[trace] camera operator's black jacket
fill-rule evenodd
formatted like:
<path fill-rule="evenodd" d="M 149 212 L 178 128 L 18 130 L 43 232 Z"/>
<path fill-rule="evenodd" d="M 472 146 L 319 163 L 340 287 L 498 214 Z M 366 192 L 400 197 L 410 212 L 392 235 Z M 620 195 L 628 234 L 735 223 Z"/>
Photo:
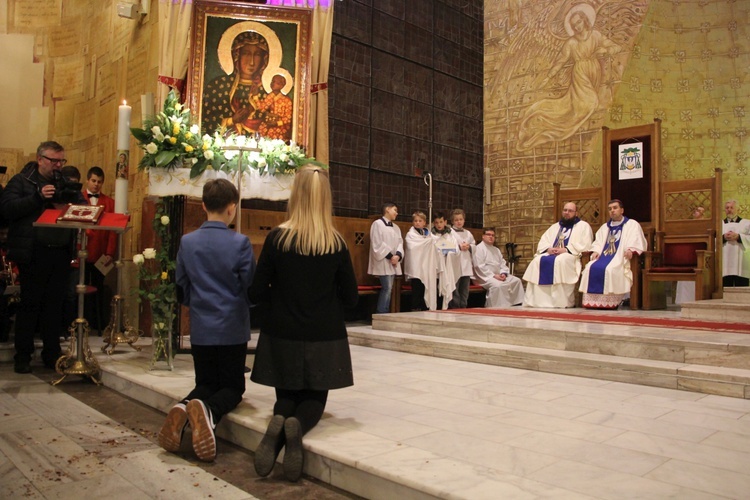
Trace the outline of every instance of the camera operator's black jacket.
<path fill-rule="evenodd" d="M 68 247 L 73 257 L 75 238 L 75 230 L 68 229 L 36 228 L 32 225 L 46 209 L 55 207 L 52 203 L 42 197 L 41 190 L 43 186 L 55 183 L 40 176 L 35 164 L 33 170 L 28 164 L 22 171 L 11 178 L 2 194 L 0 201 L 2 212 L 9 224 L 8 243 L 8 259 L 17 263 L 30 263 L 32 259 L 34 243 L 52 247 Z"/>

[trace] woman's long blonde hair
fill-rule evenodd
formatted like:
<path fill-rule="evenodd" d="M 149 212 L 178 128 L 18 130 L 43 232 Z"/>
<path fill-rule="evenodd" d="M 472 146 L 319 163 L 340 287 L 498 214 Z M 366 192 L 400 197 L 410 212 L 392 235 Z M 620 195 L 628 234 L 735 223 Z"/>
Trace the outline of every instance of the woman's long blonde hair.
<path fill-rule="evenodd" d="M 320 255 L 334 253 L 346 247 L 346 243 L 340 233 L 334 228 L 331 190 L 327 170 L 314 165 L 309 164 L 302 167 L 297 171 L 291 190 L 287 211 L 288 219 L 279 226 L 281 230 L 276 241 L 278 247 L 285 251 L 292 250 L 303 255 Z"/>

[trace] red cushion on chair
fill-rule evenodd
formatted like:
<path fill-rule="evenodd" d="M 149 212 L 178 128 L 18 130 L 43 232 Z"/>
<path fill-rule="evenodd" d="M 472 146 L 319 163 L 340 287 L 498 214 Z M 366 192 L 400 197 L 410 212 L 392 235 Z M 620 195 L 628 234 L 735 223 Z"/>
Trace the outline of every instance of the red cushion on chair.
<path fill-rule="evenodd" d="M 668 243 L 664 245 L 663 260 L 663 264 L 665 268 L 684 266 L 687 267 L 697 267 L 697 259 L 696 250 L 707 250 L 707 243 L 703 242 L 695 242 L 693 243 Z M 661 272 L 670 272 L 668 271 L 658 271 Z"/>

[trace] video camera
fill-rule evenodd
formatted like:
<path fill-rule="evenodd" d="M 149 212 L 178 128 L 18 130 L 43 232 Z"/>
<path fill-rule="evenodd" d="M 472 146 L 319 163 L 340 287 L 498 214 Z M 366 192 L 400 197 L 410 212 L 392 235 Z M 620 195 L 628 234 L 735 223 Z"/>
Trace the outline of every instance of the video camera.
<path fill-rule="evenodd" d="M 53 184 L 55 188 L 55 193 L 51 200 L 54 203 L 59 203 L 63 204 L 80 202 L 81 198 L 82 183 L 73 181 L 69 178 L 62 175 L 59 171 L 55 170 Z"/>

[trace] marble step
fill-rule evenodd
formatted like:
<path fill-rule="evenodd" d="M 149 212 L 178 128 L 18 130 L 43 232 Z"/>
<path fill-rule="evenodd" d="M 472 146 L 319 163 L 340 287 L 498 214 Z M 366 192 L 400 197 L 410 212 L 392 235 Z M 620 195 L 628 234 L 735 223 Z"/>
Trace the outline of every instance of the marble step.
<path fill-rule="evenodd" d="M 750 323 L 750 302 L 730 301 L 731 300 L 741 300 L 750 299 L 750 295 L 742 294 L 735 294 L 728 299 L 725 291 L 725 298 L 721 299 L 713 299 L 686 303 L 682 304 L 681 317 L 689 319 L 697 319 L 713 321 L 724 321 Z"/>
<path fill-rule="evenodd" d="M 532 347 L 563 351 L 605 355 L 659 361 L 733 368 L 750 368 L 750 334 L 701 330 L 679 330 L 667 328 L 645 327 L 598 323 L 582 323 L 575 321 L 548 321 L 434 312 L 383 314 L 373 316 L 372 330 L 399 332 L 453 339 L 463 342 L 470 341 Z"/>
<path fill-rule="evenodd" d="M 731 303 L 740 303 L 750 305 L 750 287 L 727 287 L 723 289 L 723 301 Z"/>
<path fill-rule="evenodd" d="M 370 464 L 380 454 L 394 451 L 400 446 L 388 439 L 380 439 L 370 434 L 331 423 L 328 419 L 323 419 L 309 435 L 305 436 L 304 473 L 336 487 L 364 498 L 397 498 L 407 500 L 424 500 L 441 498 L 440 490 L 423 480 L 407 477 Z M 101 368 L 103 385 L 166 414 L 172 406 L 194 387 L 193 359 L 186 353 L 175 356 L 173 371 L 149 369 L 150 346 L 145 345 L 143 352 L 131 351 L 126 345 L 111 356 L 102 354 L 99 348 L 101 340 L 92 338 L 92 351 Z M 242 403 L 221 420 L 216 429 L 217 436 L 247 450 L 254 451 L 260 443 L 272 414 L 275 395 L 273 388 L 262 386 L 248 382 Z M 283 463 L 283 450 L 277 461 Z M 141 339 L 138 344 L 146 343 L 150 339 Z"/>
<path fill-rule="evenodd" d="M 598 379 L 750 399 L 750 370 L 737 368 L 713 367 L 683 363 L 566 351 L 545 348 L 453 339 L 423 335 L 374 330 L 370 327 L 355 327 L 349 329 L 350 344 L 369 347 L 458 360 Z"/>

